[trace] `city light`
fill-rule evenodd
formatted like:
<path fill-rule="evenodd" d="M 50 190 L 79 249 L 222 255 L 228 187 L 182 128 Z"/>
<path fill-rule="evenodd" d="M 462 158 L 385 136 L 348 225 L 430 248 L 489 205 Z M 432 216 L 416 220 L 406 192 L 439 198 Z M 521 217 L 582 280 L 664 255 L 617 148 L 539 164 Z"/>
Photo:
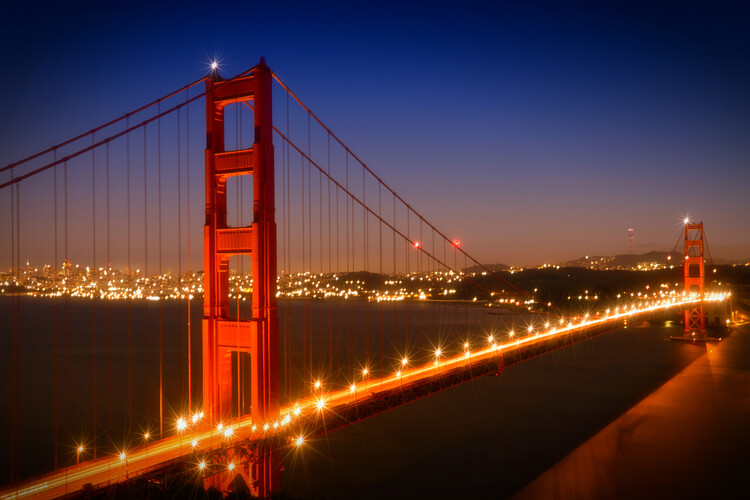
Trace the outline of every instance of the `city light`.
<path fill-rule="evenodd" d="M 300 436 L 296 438 L 295 443 L 297 447 L 301 446 L 304 442 L 304 437 L 302 436 Z"/>

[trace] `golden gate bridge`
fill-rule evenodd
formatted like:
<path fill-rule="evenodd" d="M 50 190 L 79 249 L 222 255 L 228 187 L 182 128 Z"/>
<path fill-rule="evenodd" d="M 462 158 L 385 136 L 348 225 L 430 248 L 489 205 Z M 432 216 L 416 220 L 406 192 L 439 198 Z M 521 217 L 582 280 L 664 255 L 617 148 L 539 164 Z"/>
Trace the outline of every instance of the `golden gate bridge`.
<path fill-rule="evenodd" d="M 649 294 L 602 310 L 568 314 L 517 287 L 476 260 L 457 239 L 438 229 L 368 167 L 262 62 L 232 78 L 222 79 L 215 64 L 208 76 L 107 123 L 0 169 L 0 193 L 7 195 L 10 269 L 4 287 L 31 295 L 55 297 L 53 326 L 45 341 L 55 349 L 52 397 L 54 470 L 28 480 L 22 472 L 22 409 L 28 395 L 21 375 L 27 326 L 19 293 L 12 294 L 10 307 L 11 363 L 9 380 L 11 485 L 0 498 L 50 497 L 101 492 L 123 483 L 185 477 L 224 492 L 237 488 L 238 480 L 257 496 L 266 497 L 279 489 L 284 459 L 304 451 L 309 440 L 376 414 L 577 341 L 618 328 L 627 322 L 684 310 L 686 331 L 705 334 L 705 304 L 725 302 L 727 295 L 704 290 L 703 224 L 685 223 L 684 289 Z M 89 432 L 73 437 L 74 422 L 70 344 L 76 329 L 86 330 L 91 370 L 76 389 L 90 398 Z M 515 328 L 477 320 L 477 304 L 496 305 L 511 313 Z M 179 353 L 164 341 L 173 317 L 163 304 L 178 301 Z M 80 323 L 70 320 L 73 298 L 91 298 L 90 317 Z M 122 338 L 113 337 L 112 302 L 126 301 Z M 30 249 L 54 263 L 33 274 L 21 256 Z M 112 373 L 113 344 L 122 341 L 128 373 Z M 112 422 L 113 386 L 123 387 L 121 430 Z M 397 313 L 389 304 L 429 300 L 434 309 Z M 204 188 L 203 220 L 190 215 L 196 186 Z M 202 294 L 203 312 L 198 319 L 190 307 Z M 200 183 L 189 175 L 197 165 L 204 175 Z M 459 312 L 450 309 L 451 300 L 467 305 Z M 190 136 L 205 128 L 204 144 Z M 199 332 L 200 346 L 191 341 L 191 332 Z M 203 149 L 203 161 L 195 161 L 196 148 Z M 202 220 L 202 234 L 193 227 L 195 220 Z M 379 280 L 377 290 L 367 284 Z"/>

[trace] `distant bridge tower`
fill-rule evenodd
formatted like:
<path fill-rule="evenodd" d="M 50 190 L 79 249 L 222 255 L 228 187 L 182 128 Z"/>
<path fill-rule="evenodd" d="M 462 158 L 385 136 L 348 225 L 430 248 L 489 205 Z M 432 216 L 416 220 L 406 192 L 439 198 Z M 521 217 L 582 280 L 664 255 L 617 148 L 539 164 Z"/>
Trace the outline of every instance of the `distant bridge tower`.
<path fill-rule="evenodd" d="M 704 264 L 704 230 L 702 222 L 693 224 L 686 221 L 685 226 L 685 243 L 684 276 L 685 292 L 689 295 L 695 294 L 703 300 L 705 275 Z M 705 316 L 703 303 L 701 302 L 686 308 L 685 313 L 685 319 L 684 324 L 686 332 L 697 331 L 705 334 Z"/>
<path fill-rule="evenodd" d="M 206 83 L 206 114 L 207 142 L 205 154 L 204 296 L 203 337 L 203 408 L 213 426 L 231 417 L 233 397 L 239 413 L 243 412 L 240 395 L 247 395 L 247 387 L 233 388 L 232 353 L 237 353 L 237 359 L 249 353 L 251 378 L 250 388 L 251 416 L 254 422 L 266 422 L 279 412 L 278 324 L 276 290 L 277 258 L 274 189 L 274 154 L 272 142 L 272 76 L 263 59 L 247 76 L 223 81 L 214 70 Z M 232 255 L 252 255 L 252 319 L 238 321 L 230 317 L 228 290 L 228 261 Z M 224 106 L 254 100 L 254 142 L 251 149 L 225 152 L 224 137 Z M 229 227 L 227 223 L 226 181 L 234 175 L 252 175 L 253 191 L 253 223 L 247 227 Z M 253 460 L 248 469 L 236 471 L 248 482 L 255 495 L 264 496 L 279 487 L 279 471 L 271 449 L 257 449 L 252 452 Z M 206 482 L 224 491 L 234 477 L 210 477 Z"/>

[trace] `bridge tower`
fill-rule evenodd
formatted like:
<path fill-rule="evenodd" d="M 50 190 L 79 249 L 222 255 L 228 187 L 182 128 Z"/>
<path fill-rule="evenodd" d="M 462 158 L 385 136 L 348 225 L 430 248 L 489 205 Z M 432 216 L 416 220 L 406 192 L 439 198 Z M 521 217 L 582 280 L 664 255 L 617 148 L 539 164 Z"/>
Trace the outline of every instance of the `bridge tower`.
<path fill-rule="evenodd" d="M 277 259 L 274 188 L 274 154 L 272 140 L 272 79 L 270 70 L 262 60 L 248 75 L 223 81 L 214 70 L 206 82 L 205 218 L 204 233 L 204 306 L 202 347 L 203 357 L 203 409 L 213 426 L 231 417 L 233 399 L 238 393 L 247 394 L 247 387 L 233 388 L 232 354 L 250 356 L 250 387 L 251 415 L 253 422 L 265 422 L 279 413 L 278 323 L 276 291 Z M 230 317 L 228 290 L 229 258 L 234 255 L 250 255 L 252 262 L 252 319 L 242 320 Z M 252 148 L 226 152 L 224 141 L 224 107 L 230 104 L 240 104 L 253 100 L 254 114 L 254 142 Z M 248 227 L 230 227 L 227 223 L 226 183 L 229 176 L 252 175 L 253 193 L 253 222 Z M 279 487 L 279 473 L 273 450 L 257 449 L 252 452 L 254 459 L 242 476 L 251 479 L 251 490 L 263 497 Z M 207 482 L 223 491 L 232 479 L 213 476 Z M 242 412 L 242 405 L 237 400 L 237 406 Z"/>
<path fill-rule="evenodd" d="M 703 300 L 705 275 L 704 262 L 704 231 L 702 222 L 693 224 L 685 222 L 685 243 L 684 276 L 685 293 L 689 295 L 696 294 Z M 705 316 L 703 302 L 689 306 L 685 311 L 685 318 L 684 322 L 685 332 L 697 331 L 705 334 Z"/>

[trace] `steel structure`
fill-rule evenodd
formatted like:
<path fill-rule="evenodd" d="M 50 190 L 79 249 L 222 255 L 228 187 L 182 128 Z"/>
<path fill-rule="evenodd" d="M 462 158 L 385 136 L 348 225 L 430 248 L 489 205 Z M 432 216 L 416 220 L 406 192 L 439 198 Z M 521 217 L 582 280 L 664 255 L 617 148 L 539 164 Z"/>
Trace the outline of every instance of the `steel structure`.
<path fill-rule="evenodd" d="M 203 372 L 203 408 L 212 423 L 231 418 L 233 397 L 247 395 L 247 387 L 234 388 L 232 372 L 232 352 L 249 354 L 251 378 L 250 388 L 251 418 L 255 421 L 266 421 L 279 412 L 278 324 L 276 290 L 276 236 L 274 186 L 274 154 L 272 140 L 272 76 L 270 70 L 263 60 L 245 76 L 223 82 L 215 70 L 206 81 L 206 115 L 205 188 L 204 263 Z M 252 318 L 245 320 L 230 317 L 228 289 L 229 258 L 234 255 L 250 255 L 252 260 Z M 251 149 L 226 151 L 224 143 L 224 109 L 227 105 L 254 101 L 254 143 Z M 227 223 L 226 183 L 229 176 L 251 175 L 253 184 L 253 222 L 249 227 L 230 227 Z M 252 470 L 238 471 L 256 492 L 264 495 L 278 487 L 279 473 L 272 456 L 274 450 L 257 450 L 255 456 L 264 458 L 248 465 Z M 226 484 L 215 484 L 211 483 L 224 492 Z M 238 413 L 242 414 L 242 403 L 237 400 Z M 235 478 L 223 478 L 224 483 Z"/>
<path fill-rule="evenodd" d="M 693 224 L 687 222 L 685 226 L 684 269 L 684 277 L 685 293 L 689 295 L 694 294 L 703 300 L 704 294 L 705 270 L 704 261 L 704 230 L 702 222 Z M 696 331 L 705 334 L 705 318 L 704 307 L 702 301 L 691 304 L 685 311 L 684 327 L 686 332 Z"/>

